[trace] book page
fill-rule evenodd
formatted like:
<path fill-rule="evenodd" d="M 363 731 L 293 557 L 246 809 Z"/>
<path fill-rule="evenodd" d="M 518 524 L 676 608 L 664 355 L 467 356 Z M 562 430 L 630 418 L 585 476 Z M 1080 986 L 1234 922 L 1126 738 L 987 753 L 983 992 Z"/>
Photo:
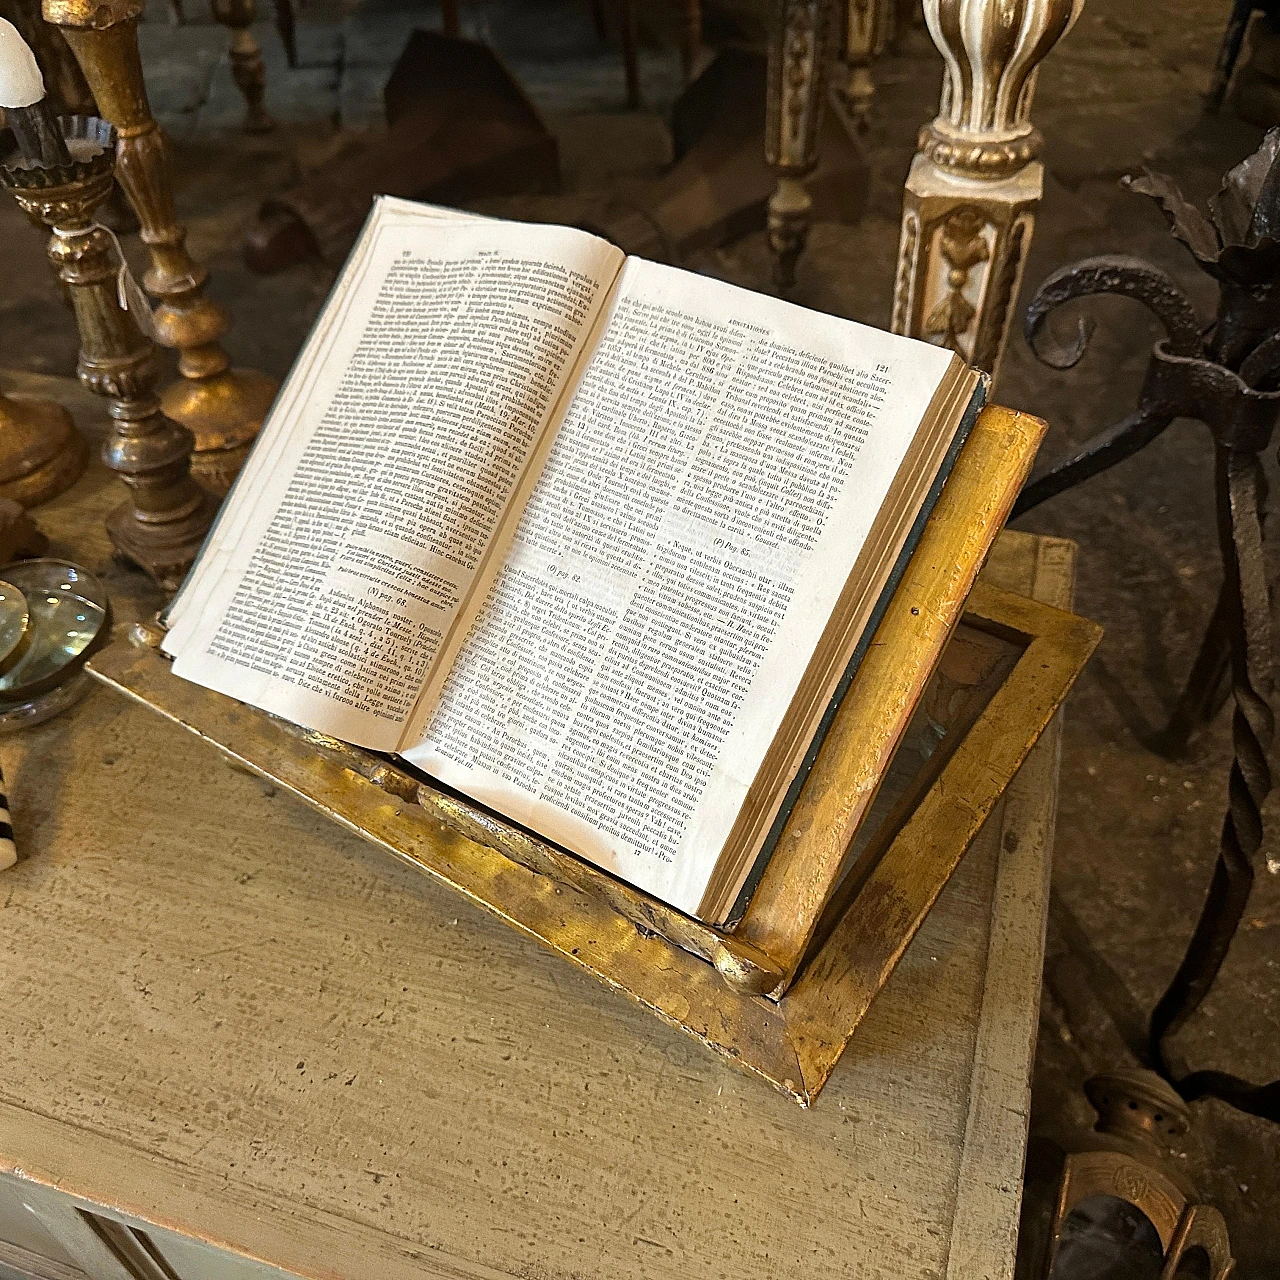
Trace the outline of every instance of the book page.
<path fill-rule="evenodd" d="M 950 353 L 657 264 L 628 260 L 601 336 L 529 492 L 510 547 L 409 760 L 438 778 L 693 915 L 721 850 L 929 404 L 953 360 Z"/>
<path fill-rule="evenodd" d="M 623 259 L 608 243 L 574 229 L 422 215 L 382 200 L 377 208 L 224 509 L 202 561 L 171 612 L 165 650 L 175 656 L 174 673 L 297 722 L 370 748 L 393 750 L 440 647 L 452 628 L 538 440 L 561 396 Z"/>

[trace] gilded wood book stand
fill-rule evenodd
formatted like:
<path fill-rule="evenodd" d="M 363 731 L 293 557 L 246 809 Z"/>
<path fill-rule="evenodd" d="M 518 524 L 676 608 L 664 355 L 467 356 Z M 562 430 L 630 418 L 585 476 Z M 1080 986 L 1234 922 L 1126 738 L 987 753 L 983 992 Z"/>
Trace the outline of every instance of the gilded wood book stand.
<path fill-rule="evenodd" d="M 991 407 L 974 427 L 855 679 L 841 704 L 763 878 L 736 928 L 722 931 L 692 919 L 447 791 L 413 776 L 396 763 L 297 727 L 173 676 L 158 649 L 159 628 L 136 627 L 130 643 L 118 642 L 91 660 L 96 677 L 206 738 L 235 761 L 283 786 L 366 838 L 457 888 L 461 893 L 807 1106 L 812 1101 L 962 855 L 1062 700 L 1101 634 L 1094 623 L 974 581 L 983 559 L 1010 510 L 1045 428 L 1039 419 Z M 950 639 L 945 658 L 922 701 L 919 692 Z M 915 712 L 902 752 L 903 723 Z"/>

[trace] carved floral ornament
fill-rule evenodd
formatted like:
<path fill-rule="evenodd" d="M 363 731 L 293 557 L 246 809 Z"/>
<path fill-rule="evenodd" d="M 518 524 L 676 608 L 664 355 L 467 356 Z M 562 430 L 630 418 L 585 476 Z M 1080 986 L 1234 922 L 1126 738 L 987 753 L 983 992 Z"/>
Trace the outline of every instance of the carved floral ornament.
<path fill-rule="evenodd" d="M 974 268 L 990 260 L 991 252 L 985 233 L 988 220 L 982 210 L 972 205 L 960 205 L 945 219 L 938 233 L 938 248 L 947 267 L 943 295 L 924 319 L 923 336 L 961 353 L 961 338 L 969 332 L 978 310 L 966 295 Z"/>
<path fill-rule="evenodd" d="M 932 36 L 946 65 L 939 115 L 921 134 L 921 149 L 942 167 L 992 177 L 1002 176 L 1028 163 L 1039 151 L 1040 139 L 1029 119 L 1037 66 L 1072 27 L 1082 9 L 1085 0 L 924 0 L 925 15 Z"/>

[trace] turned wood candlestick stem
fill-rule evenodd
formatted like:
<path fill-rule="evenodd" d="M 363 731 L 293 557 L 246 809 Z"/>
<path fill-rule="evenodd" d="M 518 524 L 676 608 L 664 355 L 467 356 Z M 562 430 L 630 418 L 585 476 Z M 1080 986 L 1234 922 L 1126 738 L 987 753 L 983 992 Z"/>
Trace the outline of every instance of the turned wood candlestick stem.
<path fill-rule="evenodd" d="M 155 318 L 158 341 L 179 351 L 180 380 L 164 389 L 161 399 L 166 415 L 190 429 L 196 440 L 191 470 L 214 492 L 225 492 L 246 456 L 277 390 L 277 381 L 251 369 L 233 369 L 220 340 L 231 325 L 227 311 L 204 294 L 208 273 L 185 248 L 186 229 L 177 217 L 171 185 L 165 139 L 150 111 L 141 67 L 136 31 L 142 0 L 44 0 L 43 17 L 61 28 L 83 71 L 104 118 L 114 125 L 118 135 L 116 164 L 119 178 L 137 213 L 152 263 L 143 283 L 158 303 Z"/>
<path fill-rule="evenodd" d="M 121 309 L 116 294 L 117 267 L 112 237 L 94 222 L 94 213 L 113 185 L 114 132 L 104 120 L 74 116 L 64 121 L 73 164 L 52 169 L 0 163 L 0 179 L 11 189 L 23 210 L 51 230 L 48 254 L 71 299 L 80 335 L 79 378 L 89 389 L 107 400 L 112 426 L 103 448 L 103 459 L 130 488 L 130 498 L 107 517 L 107 530 L 117 550 L 168 589 L 176 588 L 193 561 L 216 512 L 217 502 L 190 475 L 191 433 L 165 415 L 154 390 L 157 374 L 154 345 L 139 329 L 132 315 Z"/>
<path fill-rule="evenodd" d="M 246 115 L 243 127 L 249 133 L 270 132 L 276 126 L 265 108 L 266 71 L 262 50 L 251 30 L 257 14 L 256 0 L 211 0 L 212 17 L 231 31 L 229 55 L 233 77 L 246 103 Z"/>

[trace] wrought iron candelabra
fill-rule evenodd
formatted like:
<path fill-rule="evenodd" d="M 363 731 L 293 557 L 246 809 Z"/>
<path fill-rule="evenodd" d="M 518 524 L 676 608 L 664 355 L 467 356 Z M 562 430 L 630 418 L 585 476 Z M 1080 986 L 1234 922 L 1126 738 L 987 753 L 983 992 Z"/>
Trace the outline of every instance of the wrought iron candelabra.
<path fill-rule="evenodd" d="M 1026 312 L 1024 332 L 1041 361 L 1061 370 L 1076 365 L 1087 347 L 1089 331 L 1083 322 L 1073 343 L 1062 345 L 1045 336 L 1046 316 L 1065 302 L 1102 293 L 1130 297 L 1144 304 L 1164 328 L 1165 337 L 1154 345 L 1137 408 L 1123 420 L 1092 437 L 1077 454 L 1028 485 L 1015 510 L 1016 515 L 1135 454 L 1179 418 L 1199 419 L 1212 434 L 1218 535 L 1224 571 L 1219 598 L 1186 687 L 1163 736 L 1162 749 L 1174 754 L 1221 705 L 1228 678 L 1235 705 L 1229 803 L 1210 889 L 1184 959 L 1152 1015 L 1149 1030 L 1149 1061 L 1189 1100 L 1212 1094 L 1246 1111 L 1280 1121 L 1280 1081 L 1258 1086 L 1220 1071 L 1197 1071 L 1176 1078 L 1167 1060 L 1167 1040 L 1193 1015 L 1217 977 L 1248 902 L 1263 838 L 1262 805 L 1273 785 L 1268 759 L 1275 735 L 1269 589 L 1263 561 L 1263 518 L 1267 489 L 1260 455 L 1270 445 L 1280 409 L 1280 131 L 1272 130 L 1259 150 L 1228 173 L 1208 217 L 1183 197 L 1171 177 L 1150 173 L 1126 182 L 1130 189 L 1159 200 L 1176 236 L 1220 287 L 1213 323 L 1205 326 L 1187 296 L 1166 272 L 1133 256 L 1109 255 L 1085 259 L 1056 271 L 1042 283 Z"/>

